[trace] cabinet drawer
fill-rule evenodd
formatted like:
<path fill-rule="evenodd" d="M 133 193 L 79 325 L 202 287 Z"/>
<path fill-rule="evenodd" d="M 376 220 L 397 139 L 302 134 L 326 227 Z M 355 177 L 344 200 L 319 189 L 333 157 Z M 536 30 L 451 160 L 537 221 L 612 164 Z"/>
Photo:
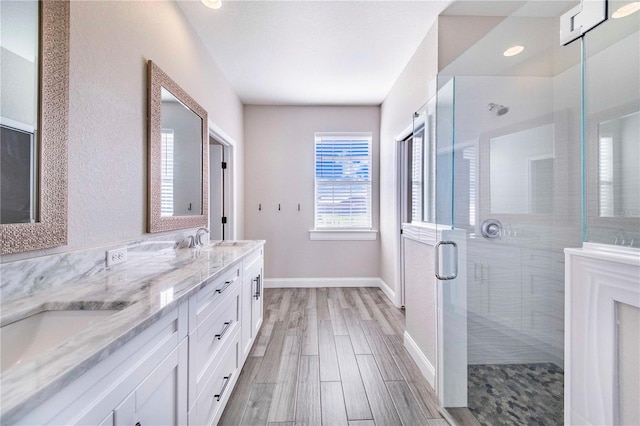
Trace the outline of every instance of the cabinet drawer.
<path fill-rule="evenodd" d="M 195 395 L 199 395 L 207 378 L 206 373 L 208 366 L 217 362 L 217 354 L 229 344 L 229 339 L 240 327 L 240 282 L 236 281 L 225 293 L 226 297 L 218 304 L 216 308 L 208 317 L 204 319 L 190 336 L 190 362 L 192 374 L 192 380 L 196 380 Z"/>
<path fill-rule="evenodd" d="M 189 303 L 189 332 L 191 332 L 218 307 L 220 303 L 227 295 L 233 287 L 234 283 L 240 282 L 241 272 L 241 263 L 238 263 L 221 276 L 217 278 L 211 283 L 202 288 L 196 295 L 190 298 Z"/>
<path fill-rule="evenodd" d="M 216 358 L 216 362 L 212 363 L 205 374 L 207 376 L 205 384 L 201 393 L 189 413 L 189 425 L 198 425 L 198 426 L 215 424 L 219 419 L 232 391 L 238 376 L 240 372 L 238 360 L 239 346 L 239 329 L 236 329 L 228 344 L 226 344 L 222 352 Z"/>

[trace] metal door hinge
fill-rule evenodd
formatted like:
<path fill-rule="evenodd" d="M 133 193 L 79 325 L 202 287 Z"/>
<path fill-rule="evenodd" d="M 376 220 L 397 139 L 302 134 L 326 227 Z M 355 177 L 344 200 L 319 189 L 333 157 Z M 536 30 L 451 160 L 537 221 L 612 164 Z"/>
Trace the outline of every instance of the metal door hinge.
<path fill-rule="evenodd" d="M 580 4 L 571 9 L 560 17 L 560 39 L 561 45 L 566 45 L 579 38 L 603 22 L 607 20 L 608 15 L 607 10 L 607 0 L 582 0 Z"/>
<path fill-rule="evenodd" d="M 222 224 L 226 224 L 227 222 L 227 217 L 224 217 L 223 215 L 222 220 Z"/>
<path fill-rule="evenodd" d="M 223 169 L 227 169 L 227 164 L 226 162 L 222 162 L 221 164 L 221 168 Z"/>

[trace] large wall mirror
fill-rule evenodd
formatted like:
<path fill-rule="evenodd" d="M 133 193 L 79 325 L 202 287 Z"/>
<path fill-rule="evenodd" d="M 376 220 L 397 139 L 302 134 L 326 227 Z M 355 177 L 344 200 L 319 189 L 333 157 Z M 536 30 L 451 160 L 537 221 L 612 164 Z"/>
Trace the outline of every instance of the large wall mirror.
<path fill-rule="evenodd" d="M 489 156 L 490 208 L 491 214 L 551 214 L 553 206 L 554 124 L 547 124 L 542 126 L 535 127 L 489 139 Z"/>
<path fill-rule="evenodd" d="M 207 161 L 208 157 L 208 123 L 206 111 L 198 104 L 154 63 L 149 60 L 148 67 L 149 88 L 148 98 L 149 118 L 148 122 L 149 148 L 149 232 L 159 232 L 207 225 L 208 219 Z"/>
<path fill-rule="evenodd" d="M 554 178 L 558 172 L 555 168 L 556 162 L 556 150 L 555 141 L 562 129 L 556 126 L 549 115 L 545 115 L 484 134 L 480 137 L 480 190 L 482 195 L 480 202 L 480 217 L 498 217 L 512 221 L 526 216 L 528 221 L 547 220 L 554 212 Z"/>
<path fill-rule="evenodd" d="M 67 172 L 69 25 L 69 1 L 39 0 L 0 2 L 0 26 L 2 33 L 0 39 L 0 50 L 2 66 L 0 96 L 0 218 L 1 254 L 8 254 L 64 245 L 67 241 Z"/>

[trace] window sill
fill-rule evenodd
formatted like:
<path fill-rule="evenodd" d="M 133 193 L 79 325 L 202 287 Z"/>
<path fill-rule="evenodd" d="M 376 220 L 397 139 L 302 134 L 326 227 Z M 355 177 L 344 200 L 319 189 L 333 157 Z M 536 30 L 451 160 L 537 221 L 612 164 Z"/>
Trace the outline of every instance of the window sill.
<path fill-rule="evenodd" d="M 339 230 L 333 229 L 331 230 L 310 230 L 309 233 L 310 240 L 325 241 L 373 241 L 377 239 L 378 230 L 355 230 L 351 229 Z"/>

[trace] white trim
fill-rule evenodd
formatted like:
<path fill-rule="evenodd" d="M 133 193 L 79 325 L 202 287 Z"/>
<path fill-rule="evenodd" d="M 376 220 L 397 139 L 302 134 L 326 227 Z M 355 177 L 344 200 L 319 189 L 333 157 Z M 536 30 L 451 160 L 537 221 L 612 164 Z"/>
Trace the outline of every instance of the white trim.
<path fill-rule="evenodd" d="M 564 250 L 566 254 L 576 255 L 589 258 L 628 264 L 633 266 L 640 267 L 640 249 L 636 248 L 605 244 L 584 242 L 582 248 L 567 248 Z"/>
<path fill-rule="evenodd" d="M 394 305 L 395 307 L 400 308 L 401 306 L 399 301 L 396 296 L 397 296 L 397 294 L 385 281 L 380 278 L 379 279 L 379 287 L 385 294 Z"/>
<path fill-rule="evenodd" d="M 446 227 L 445 225 L 440 225 L 429 223 L 419 223 L 402 223 L 403 237 L 412 240 L 434 246 L 439 239 L 438 231 L 450 230 L 450 227 Z"/>
<path fill-rule="evenodd" d="M 407 350 L 419 368 L 423 375 L 427 380 L 431 386 L 431 387 L 435 389 L 435 367 L 431 364 L 426 356 L 420 349 L 417 344 L 405 330 L 404 335 L 404 346 Z"/>
<path fill-rule="evenodd" d="M 395 141 L 396 143 L 401 142 L 404 140 L 413 133 L 413 122 L 405 128 L 399 135 L 395 137 Z"/>
<path fill-rule="evenodd" d="M 585 242 L 582 248 L 565 248 L 565 381 L 564 398 L 565 424 L 618 424 L 618 373 L 616 364 L 618 348 L 615 311 L 616 301 L 640 308 L 640 288 L 637 283 L 640 272 L 640 250 L 631 248 Z"/>
<path fill-rule="evenodd" d="M 372 138 L 372 132 L 315 132 L 314 137 L 316 141 L 321 140 L 325 138 L 329 140 L 349 140 L 356 137 L 368 138 L 371 142 Z"/>
<path fill-rule="evenodd" d="M 394 302 L 396 306 L 404 306 L 404 296 L 406 289 L 404 288 L 403 255 L 403 243 L 402 234 L 398 231 L 402 229 L 402 205 L 404 202 L 402 194 L 403 188 L 403 169 L 402 165 L 405 160 L 406 139 L 413 133 L 413 121 L 394 140 L 396 146 L 395 153 L 395 169 L 393 173 L 396 178 L 396 185 L 395 192 L 391 195 L 396 206 L 394 221 L 397 225 L 394 231 L 393 237 L 396 241 L 396 247 L 394 272 L 398 290 L 396 293 L 396 298 Z"/>
<path fill-rule="evenodd" d="M 227 159 L 230 182 L 228 183 L 230 190 L 228 194 L 228 208 L 227 212 L 228 216 L 227 222 L 230 235 L 225 235 L 226 239 L 234 239 L 238 238 L 237 228 L 238 224 L 237 215 L 239 211 L 238 206 L 238 193 L 237 182 L 239 182 L 237 160 L 237 142 L 227 134 L 218 126 L 210 120 L 208 120 L 208 130 L 209 138 L 213 138 L 224 146 L 225 154 L 229 154 L 231 158 Z M 211 173 L 211 167 L 209 167 L 209 173 Z"/>
<path fill-rule="evenodd" d="M 388 288 L 380 278 L 376 277 L 348 277 L 344 278 L 266 278 L 264 281 L 264 288 L 311 288 L 334 287 L 379 287 L 387 294 L 383 286 Z"/>
<path fill-rule="evenodd" d="M 376 287 L 380 288 L 394 305 L 399 308 L 396 299 L 396 294 L 381 278 L 375 277 L 350 277 L 346 278 L 266 278 L 264 281 L 264 288 L 319 288 L 328 287 L 332 288 L 337 287 Z"/>
<path fill-rule="evenodd" d="M 373 241 L 377 240 L 378 230 L 341 230 L 337 229 L 327 230 L 315 230 L 309 230 L 309 236 L 310 240 L 325 241 Z"/>
<path fill-rule="evenodd" d="M 236 141 L 228 135 L 218 126 L 210 120 L 208 121 L 209 127 L 209 135 L 213 137 L 223 144 L 236 147 L 237 145 Z"/>

